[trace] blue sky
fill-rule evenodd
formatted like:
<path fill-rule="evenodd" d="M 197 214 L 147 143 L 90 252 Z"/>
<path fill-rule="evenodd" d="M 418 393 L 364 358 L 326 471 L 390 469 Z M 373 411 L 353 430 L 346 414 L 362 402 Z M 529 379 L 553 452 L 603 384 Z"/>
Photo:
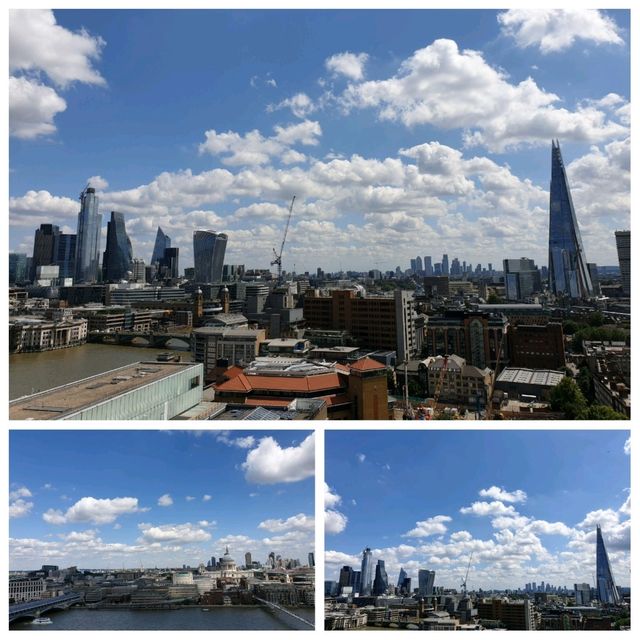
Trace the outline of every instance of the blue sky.
<path fill-rule="evenodd" d="M 519 588 L 532 581 L 572 587 L 574 582 L 594 583 L 596 522 L 601 525 L 618 585 L 630 586 L 630 448 L 628 431 L 555 430 L 487 431 L 333 431 L 327 432 L 325 445 L 327 490 L 325 495 L 326 577 L 334 580 L 344 563 L 359 568 L 362 549 L 370 546 L 376 559 L 384 559 L 390 579 L 396 581 L 401 566 L 416 580 L 418 568 L 435 569 L 437 585 L 457 588 L 473 552 L 469 583 L 470 588 Z"/>
<path fill-rule="evenodd" d="M 301 431 L 100 431 L 10 431 L 10 568 L 33 569 L 45 564 L 91 568 L 108 568 L 150 566 L 194 566 L 223 554 L 227 544 L 233 558 L 242 563 L 248 550 L 256 560 L 264 561 L 270 551 L 306 562 L 308 552 L 314 550 L 314 435 Z"/>
<path fill-rule="evenodd" d="M 613 230 L 629 226 L 629 12 L 625 10 L 590 11 L 392 10 L 218 10 L 214 11 L 34 10 L 10 14 L 10 246 L 30 254 L 36 226 L 55 220 L 69 232 L 75 232 L 78 194 L 88 181 L 98 189 L 104 214 L 113 209 L 124 212 L 136 256 L 149 261 L 157 225 L 164 226 L 181 250 L 182 267 L 191 265 L 191 231 L 205 227 L 229 233 L 227 261 L 268 268 L 272 247 L 279 244 L 291 195 L 298 195 L 284 267 L 289 270 L 405 267 L 417 254 L 499 264 L 504 257 L 528 256 L 545 265 L 551 137 L 560 138 L 589 261 L 617 264 Z"/>

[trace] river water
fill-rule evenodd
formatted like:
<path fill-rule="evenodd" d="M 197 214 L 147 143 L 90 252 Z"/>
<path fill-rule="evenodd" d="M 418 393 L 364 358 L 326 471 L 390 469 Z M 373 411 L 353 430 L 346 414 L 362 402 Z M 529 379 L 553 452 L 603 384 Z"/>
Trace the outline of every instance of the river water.
<path fill-rule="evenodd" d="M 53 620 L 51 625 L 35 625 L 22 621 L 10 625 L 11 630 L 43 631 L 48 630 L 247 630 L 283 630 L 298 629 L 312 630 L 309 626 L 284 613 L 261 607 L 211 607 L 207 612 L 198 608 L 189 608 L 166 611 L 158 610 L 93 610 L 82 608 L 73 608 L 63 611 L 51 611 L 43 614 Z M 310 621 L 314 622 L 314 610 L 310 608 L 295 608 L 293 613 Z"/>
<path fill-rule="evenodd" d="M 129 346 L 106 345 L 94 343 L 88 343 L 80 346 L 44 352 L 13 354 L 9 355 L 9 398 L 13 399 L 55 387 L 142 360 L 155 360 L 157 355 L 172 350 Z M 188 360 L 192 357 L 188 351 L 179 351 L 174 349 L 173 352 L 180 354 Z"/>

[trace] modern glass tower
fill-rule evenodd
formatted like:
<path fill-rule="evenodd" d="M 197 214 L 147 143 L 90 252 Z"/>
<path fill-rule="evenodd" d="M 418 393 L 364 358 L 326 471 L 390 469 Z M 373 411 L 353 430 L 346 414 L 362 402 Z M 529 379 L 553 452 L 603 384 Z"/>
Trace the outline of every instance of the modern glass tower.
<path fill-rule="evenodd" d="M 600 526 L 597 524 L 596 561 L 597 595 L 598 599 L 601 603 L 619 604 L 621 600 L 612 572 L 608 556 L 602 535 Z"/>
<path fill-rule="evenodd" d="M 96 282 L 98 278 L 99 262 L 99 245 L 102 217 L 98 212 L 98 206 L 99 202 L 93 187 L 86 187 L 80 195 L 81 209 L 78 215 L 75 268 L 76 278 L 76 283 L 89 283 Z"/>
<path fill-rule="evenodd" d="M 165 250 L 171 247 L 171 238 L 164 233 L 160 227 L 158 227 L 156 238 L 150 264 L 159 263 L 164 258 L 165 254 Z"/>
<path fill-rule="evenodd" d="M 103 280 L 106 282 L 117 282 L 127 277 L 127 272 L 131 270 L 131 264 L 133 259 L 133 255 L 131 242 L 126 232 L 124 217 L 122 213 L 111 211 L 111 218 L 108 223 L 106 247 L 103 257 Z"/>
<path fill-rule="evenodd" d="M 549 249 L 549 284 L 551 292 L 559 296 L 575 299 L 584 299 L 593 296 L 592 285 L 584 250 L 558 141 L 552 141 L 552 168 L 550 188 Z"/>
<path fill-rule="evenodd" d="M 403 586 L 404 582 L 408 577 L 408 575 L 404 569 L 405 568 L 401 568 L 400 570 L 398 579 L 397 583 L 397 587 L 400 588 Z"/>
<path fill-rule="evenodd" d="M 208 230 L 195 230 L 193 237 L 195 276 L 196 282 L 203 283 L 217 283 L 222 281 L 222 275 L 227 241 L 228 237 L 223 233 L 218 233 Z"/>
<path fill-rule="evenodd" d="M 366 548 L 363 552 L 361 567 L 361 584 L 360 595 L 371 595 L 373 580 L 373 562 L 372 553 L 370 548 Z"/>
<path fill-rule="evenodd" d="M 418 573 L 418 580 L 419 594 L 422 596 L 426 596 L 433 595 L 433 591 L 435 578 L 435 571 L 426 570 L 420 569 Z"/>
<path fill-rule="evenodd" d="M 384 560 L 378 560 L 376 567 L 374 583 L 373 584 L 373 595 L 383 595 L 387 593 L 388 589 L 388 576 L 386 572 Z"/>
<path fill-rule="evenodd" d="M 59 265 L 59 278 L 73 278 L 75 273 L 75 260 L 77 236 L 74 234 L 61 234 L 57 235 L 54 245 L 54 256 L 53 254 L 54 264 Z"/>
<path fill-rule="evenodd" d="M 631 260 L 630 256 L 631 250 L 630 230 L 625 230 L 623 231 L 616 231 L 615 234 L 618 257 L 622 283 L 623 293 L 629 297 L 631 291 L 630 284 Z"/>

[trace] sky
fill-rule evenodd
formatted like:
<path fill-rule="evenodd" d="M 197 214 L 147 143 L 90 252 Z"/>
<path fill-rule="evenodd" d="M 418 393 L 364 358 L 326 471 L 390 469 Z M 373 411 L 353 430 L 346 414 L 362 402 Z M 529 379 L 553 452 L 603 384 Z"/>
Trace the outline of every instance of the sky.
<path fill-rule="evenodd" d="M 307 563 L 308 553 L 314 550 L 314 434 L 307 431 L 208 431 L 50 430 L 15 430 L 10 432 L 10 570 L 39 569 L 44 563 L 83 568 L 195 567 L 225 553 L 225 546 L 239 565 L 243 565 L 245 553 L 250 551 L 254 560 L 264 562 L 270 552 Z"/>
<path fill-rule="evenodd" d="M 180 249 L 181 268 L 192 265 L 192 230 L 204 227 L 229 234 L 226 262 L 266 269 L 280 244 L 291 198 L 297 196 L 283 260 L 284 271 L 409 268 L 409 259 L 425 255 L 500 265 L 503 258 L 531 257 L 541 266 L 547 263 L 548 197 L 552 137 L 560 141 L 588 260 L 603 265 L 617 265 L 614 230 L 629 227 L 630 33 L 629 10 L 538 9 L 467 10 L 30 10 L 10 11 L 10 249 L 31 255 L 34 231 L 41 222 L 57 222 L 65 232 L 76 232 L 79 192 L 89 183 L 97 189 L 105 224 L 111 209 L 124 213 L 135 256 L 149 262 L 159 224 Z"/>
<path fill-rule="evenodd" d="M 459 589 L 471 556 L 468 589 L 517 589 L 532 581 L 573 588 L 573 583 L 584 582 L 594 585 L 596 524 L 600 523 L 617 585 L 630 587 L 630 432 L 625 430 L 415 431 L 326 431 L 325 564 L 326 580 L 338 580 L 339 569 L 346 564 L 360 571 L 363 548 L 370 547 L 375 561 L 384 559 L 390 583 L 395 585 L 402 566 L 417 587 L 418 569 L 436 570 L 435 585 Z"/>

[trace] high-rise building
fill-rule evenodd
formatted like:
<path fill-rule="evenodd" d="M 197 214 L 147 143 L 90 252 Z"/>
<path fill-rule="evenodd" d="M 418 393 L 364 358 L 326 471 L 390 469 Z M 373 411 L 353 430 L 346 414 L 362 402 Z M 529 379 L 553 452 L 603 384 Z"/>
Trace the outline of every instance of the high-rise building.
<path fill-rule="evenodd" d="M 589 298 L 594 295 L 584 250 L 558 141 L 552 141 L 552 168 L 550 188 L 549 251 L 549 288 L 554 295 L 577 299 Z"/>
<path fill-rule="evenodd" d="M 419 275 L 423 270 L 423 264 L 421 256 L 417 256 L 416 259 L 416 271 Z"/>
<path fill-rule="evenodd" d="M 59 267 L 59 278 L 74 278 L 75 274 L 75 259 L 77 238 L 76 234 L 66 234 L 60 233 L 55 237 L 54 248 L 53 263 Z"/>
<path fill-rule="evenodd" d="M 150 264 L 159 263 L 163 259 L 165 254 L 165 250 L 171 247 L 171 238 L 162 231 L 161 227 L 158 227 L 153 251 Z"/>
<path fill-rule="evenodd" d="M 175 247 L 169 247 L 164 250 L 164 254 L 159 263 L 160 267 L 159 272 L 161 277 L 169 279 L 177 279 L 179 276 L 179 248 Z"/>
<path fill-rule="evenodd" d="M 588 606 L 591 601 L 591 592 L 590 585 L 586 583 L 578 583 L 574 584 L 575 602 L 576 606 Z"/>
<path fill-rule="evenodd" d="M 398 580 L 397 582 L 397 586 L 399 589 L 402 585 L 404 581 L 408 576 L 404 568 L 401 568 L 399 574 Z"/>
<path fill-rule="evenodd" d="M 143 259 L 133 258 L 131 265 L 132 276 L 131 280 L 134 282 L 143 283 L 146 281 L 146 266 Z"/>
<path fill-rule="evenodd" d="M 340 588 L 345 587 L 353 586 L 353 570 L 351 566 L 346 565 L 341 568 L 339 575 L 339 579 L 338 583 Z"/>
<path fill-rule="evenodd" d="M 364 596 L 371 595 L 373 583 L 373 562 L 372 553 L 370 548 L 365 548 L 362 555 L 361 572 L 361 587 L 360 594 Z"/>
<path fill-rule="evenodd" d="M 385 595 L 388 590 L 388 578 L 385 567 L 385 561 L 380 559 L 379 559 L 376 566 L 374 583 L 373 584 L 373 595 Z"/>
<path fill-rule="evenodd" d="M 314 552 L 309 552 L 308 555 L 308 566 L 311 567 L 315 567 L 315 559 Z"/>
<path fill-rule="evenodd" d="M 9 253 L 9 284 L 23 283 L 27 278 L 27 255 L 19 253 Z"/>
<path fill-rule="evenodd" d="M 131 264 L 133 259 L 133 255 L 131 242 L 126 232 L 124 217 L 122 213 L 112 211 L 110 220 L 108 221 L 106 247 L 103 257 L 103 263 L 102 268 L 104 282 L 117 282 L 123 279 L 127 278 L 127 274 L 131 269 Z"/>
<path fill-rule="evenodd" d="M 441 265 L 442 275 L 449 275 L 449 261 L 448 254 L 443 254 L 442 261 Z"/>
<path fill-rule="evenodd" d="M 522 257 L 518 259 L 505 259 L 503 262 L 505 293 L 507 300 L 515 301 L 524 299 L 542 290 L 540 273 L 532 259 Z"/>
<path fill-rule="evenodd" d="M 420 569 L 418 572 L 418 583 L 419 595 L 424 596 L 428 596 L 433 595 L 434 591 L 435 571 Z"/>
<path fill-rule="evenodd" d="M 59 226 L 52 224 L 41 224 L 39 229 L 35 231 L 32 261 L 31 262 L 31 268 L 30 279 L 34 282 L 36 274 L 36 270 L 38 266 L 50 265 L 54 264 L 54 248 L 56 237 L 60 234 Z"/>
<path fill-rule="evenodd" d="M 247 568 L 251 568 L 252 566 L 252 556 L 250 552 L 246 552 L 245 555 L 245 567 Z"/>
<path fill-rule="evenodd" d="M 195 230 L 193 236 L 194 257 L 195 275 L 196 281 L 200 283 L 218 283 L 222 281 L 222 274 L 224 262 L 224 258 L 228 236 L 223 233 L 218 233 L 207 230 Z"/>
<path fill-rule="evenodd" d="M 601 528 L 597 524 L 596 558 L 597 598 L 602 603 L 620 604 L 621 600 L 612 572 L 607 552 L 602 535 Z"/>
<path fill-rule="evenodd" d="M 429 276 L 433 275 L 432 256 L 425 256 L 424 259 L 424 266 L 425 276 Z"/>
<path fill-rule="evenodd" d="M 102 222 L 102 217 L 98 212 L 99 201 L 94 188 L 87 186 L 80 195 L 81 209 L 78 216 L 75 269 L 76 275 L 75 279 L 76 283 L 92 283 L 98 281 L 99 259 L 99 245 Z"/>
<path fill-rule="evenodd" d="M 624 231 L 616 231 L 615 234 L 619 265 L 621 274 L 623 291 L 625 295 L 630 296 L 630 265 L 631 261 L 630 254 L 631 248 L 630 231 L 626 230 Z"/>
<path fill-rule="evenodd" d="M 589 274 L 591 279 L 593 294 L 595 296 L 599 296 L 601 292 L 600 287 L 598 268 L 596 263 L 587 263 Z"/>
<path fill-rule="evenodd" d="M 352 577 L 352 581 L 353 593 L 360 593 L 361 591 L 361 571 L 353 571 Z"/>
<path fill-rule="evenodd" d="M 417 271 L 417 263 L 415 258 L 411 258 L 413 259 L 410 259 L 410 270 L 412 274 L 415 274 Z"/>

